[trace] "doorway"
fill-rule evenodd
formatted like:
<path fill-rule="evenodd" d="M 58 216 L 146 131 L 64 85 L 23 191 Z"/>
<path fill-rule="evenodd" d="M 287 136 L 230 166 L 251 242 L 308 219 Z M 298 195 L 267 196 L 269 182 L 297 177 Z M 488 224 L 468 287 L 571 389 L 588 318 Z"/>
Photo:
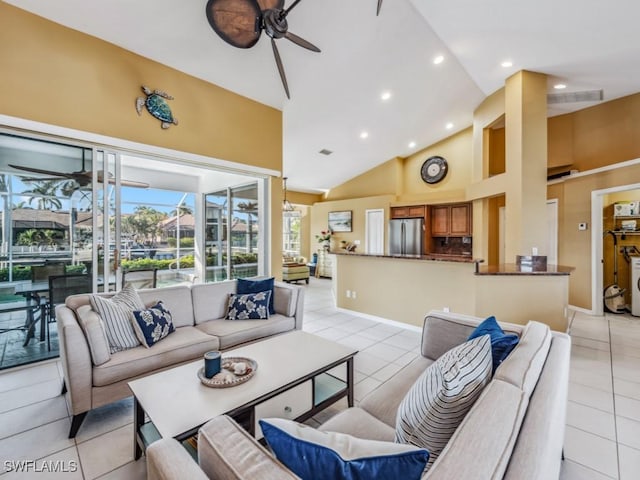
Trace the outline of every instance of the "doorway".
<path fill-rule="evenodd" d="M 592 227 L 591 246 L 591 265 L 592 273 L 591 277 L 592 291 L 592 305 L 590 313 L 597 315 L 604 315 L 603 301 L 604 279 L 604 267 L 603 263 L 604 259 L 603 251 L 604 229 L 604 200 L 606 195 L 633 190 L 640 189 L 640 183 L 591 191 L 591 223 Z"/>

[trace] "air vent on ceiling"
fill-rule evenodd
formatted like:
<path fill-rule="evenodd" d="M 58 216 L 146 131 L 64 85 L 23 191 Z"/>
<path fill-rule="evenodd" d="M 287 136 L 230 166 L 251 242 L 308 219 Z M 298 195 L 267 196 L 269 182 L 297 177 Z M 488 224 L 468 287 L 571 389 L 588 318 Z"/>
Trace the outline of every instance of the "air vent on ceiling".
<path fill-rule="evenodd" d="M 318 152 L 323 155 L 327 155 L 327 156 L 332 154 L 333 152 L 331 150 L 325 149 L 323 149 Z"/>
<path fill-rule="evenodd" d="M 550 104 L 571 103 L 580 102 L 588 102 L 603 101 L 603 89 L 598 90 L 582 91 L 577 92 L 555 93 L 547 94 L 547 103 Z"/>

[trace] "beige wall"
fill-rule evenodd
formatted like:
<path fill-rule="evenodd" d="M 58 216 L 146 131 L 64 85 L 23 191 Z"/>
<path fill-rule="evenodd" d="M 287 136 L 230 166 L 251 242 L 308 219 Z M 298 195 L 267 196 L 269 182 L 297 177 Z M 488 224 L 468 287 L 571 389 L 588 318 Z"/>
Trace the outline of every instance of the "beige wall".
<path fill-rule="evenodd" d="M 342 308 L 422 327 L 424 317 L 430 310 L 448 308 L 454 312 L 484 317 L 495 315 L 498 320 L 525 325 L 530 320 L 535 320 L 548 324 L 554 330 L 563 331 L 567 329 L 566 313 L 569 276 L 510 276 L 474 275 L 474 265 L 467 263 L 439 262 L 351 255 L 335 255 L 337 267 L 335 286 L 337 305 Z M 356 298 L 347 298 L 346 290 L 355 291 Z"/>
<path fill-rule="evenodd" d="M 0 113 L 30 120 L 235 162 L 241 165 L 249 165 L 282 171 L 282 116 L 281 112 L 98 39 L 56 24 L 0 1 L 0 71 Z M 139 117 L 135 109 L 135 99 L 142 94 L 140 87 L 144 84 L 153 89 L 165 90 L 176 98 L 168 102 L 180 124 L 163 131 L 160 127 L 160 122 L 145 112 Z M 282 242 L 281 225 L 281 179 L 270 185 L 274 193 L 271 208 L 273 224 L 272 237 L 277 253 Z M 279 275 L 280 255 L 272 255 L 273 274 Z"/>
<path fill-rule="evenodd" d="M 466 263 L 435 262 L 360 256 L 336 255 L 337 270 L 336 287 L 336 299 L 339 307 L 422 327 L 425 315 L 429 310 L 447 307 L 456 312 L 470 314 L 474 312 L 475 295 L 473 265 Z M 356 291 L 356 299 L 346 297 L 346 290 Z"/>
<path fill-rule="evenodd" d="M 403 190 L 397 191 L 398 203 L 440 203 L 460 201 L 466 200 L 465 189 L 471 180 L 472 149 L 471 145 L 473 132 L 472 128 L 468 128 L 416 153 L 405 160 L 402 173 L 403 183 Z M 431 185 L 423 181 L 420 174 L 421 167 L 428 158 L 435 155 L 443 156 L 447 161 L 450 170 L 441 182 Z"/>
<path fill-rule="evenodd" d="M 352 242 L 359 240 L 360 244 L 357 248 L 357 252 L 364 252 L 365 246 L 365 211 L 368 209 L 385 209 L 385 225 L 388 221 L 389 217 L 389 205 L 395 197 L 390 195 L 379 196 L 353 199 L 317 203 L 312 207 L 310 224 L 311 230 L 310 237 L 311 243 L 310 254 L 316 251 L 320 246 L 315 239 L 315 235 L 328 228 L 328 213 L 332 211 L 339 211 L 352 210 L 352 232 L 338 232 L 334 234 L 331 243 L 331 250 L 340 249 L 340 241 Z M 385 229 L 385 240 L 388 233 Z"/>
<path fill-rule="evenodd" d="M 323 201 L 331 201 L 362 197 L 367 197 L 383 195 L 393 195 L 399 187 L 399 183 L 401 180 L 402 164 L 403 160 L 399 158 L 394 158 L 332 189 L 324 196 Z"/>

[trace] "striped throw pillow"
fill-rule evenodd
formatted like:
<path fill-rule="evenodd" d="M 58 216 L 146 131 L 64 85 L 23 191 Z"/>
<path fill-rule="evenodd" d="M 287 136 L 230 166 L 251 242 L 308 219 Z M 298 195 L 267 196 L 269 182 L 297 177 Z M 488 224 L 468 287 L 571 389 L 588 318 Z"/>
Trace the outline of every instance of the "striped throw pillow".
<path fill-rule="evenodd" d="M 428 450 L 430 454 L 427 469 L 433 464 L 486 385 L 490 381 L 492 372 L 492 356 L 490 335 L 484 335 L 451 349 L 430 365 L 409 390 L 398 409 L 396 423 L 396 442 L 411 444 Z"/>
<path fill-rule="evenodd" d="M 96 311 L 103 321 L 108 342 L 111 354 L 121 351 L 137 347 L 140 342 L 134 331 L 130 318 L 133 311 L 138 310 L 144 310 L 145 306 L 138 294 L 133 286 L 127 285 L 119 292 L 110 298 L 105 298 L 94 294 L 90 296 L 90 301 L 92 308 Z"/>

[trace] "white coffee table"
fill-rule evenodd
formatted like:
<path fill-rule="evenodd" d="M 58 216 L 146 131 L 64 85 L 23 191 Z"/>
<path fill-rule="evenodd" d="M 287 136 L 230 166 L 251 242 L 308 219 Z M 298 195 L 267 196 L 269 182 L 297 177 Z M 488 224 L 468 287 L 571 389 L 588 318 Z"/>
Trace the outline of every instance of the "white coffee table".
<path fill-rule="evenodd" d="M 280 417 L 304 421 L 345 396 L 349 406 L 353 406 L 353 389 L 354 383 L 353 360 L 357 350 L 302 331 L 295 331 L 223 352 L 222 357 L 247 357 L 257 361 L 258 367 L 253 377 L 243 384 L 226 388 L 213 388 L 203 385 L 196 374 L 203 365 L 203 359 L 129 382 L 129 386 L 134 396 L 134 437 L 135 459 L 139 458 L 146 447 L 156 439 L 172 437 L 181 441 L 195 434 L 201 425 L 218 415 L 227 414 L 233 417 L 253 435 L 260 439 L 258 419 L 268 417 Z M 145 423 L 145 413 L 151 421 Z M 334 373 L 341 369 L 344 374 Z"/>

